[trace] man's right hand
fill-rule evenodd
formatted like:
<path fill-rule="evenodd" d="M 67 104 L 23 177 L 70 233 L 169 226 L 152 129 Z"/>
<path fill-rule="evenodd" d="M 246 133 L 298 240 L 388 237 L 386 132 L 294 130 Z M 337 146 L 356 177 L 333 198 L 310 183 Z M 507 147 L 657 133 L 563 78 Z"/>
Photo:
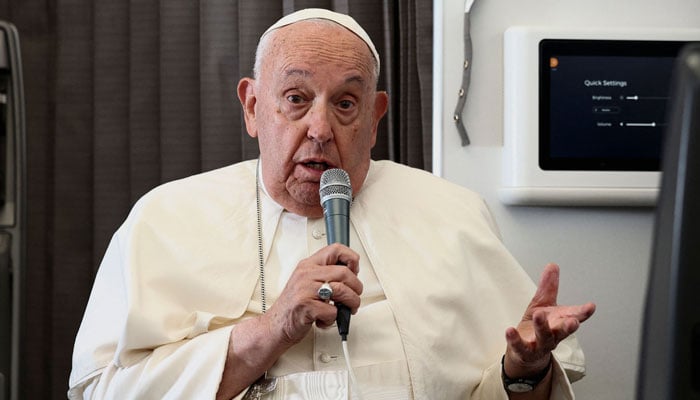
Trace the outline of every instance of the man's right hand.
<path fill-rule="evenodd" d="M 327 328 L 335 322 L 338 308 L 318 297 L 318 290 L 323 283 L 328 282 L 333 290 L 333 294 L 331 300 L 339 302 L 349 307 L 352 313 L 356 313 L 360 305 L 360 295 L 364 287 L 357 276 L 359 269 L 359 256 L 352 249 L 340 244 L 334 244 L 325 247 L 308 258 L 300 261 L 279 297 L 266 314 L 261 317 L 266 320 L 271 333 L 277 340 L 290 346 L 299 342 L 304 338 L 314 323 L 321 328 Z"/>
<path fill-rule="evenodd" d="M 230 399 L 242 391 L 268 370 L 285 351 L 305 337 L 314 323 L 321 328 L 330 327 L 336 321 L 337 307 L 318 297 L 318 290 L 323 283 L 328 282 L 333 290 L 332 300 L 340 302 L 349 307 L 353 315 L 358 310 L 363 286 L 357 276 L 359 269 L 359 255 L 348 247 L 340 244 L 333 244 L 323 248 L 309 257 L 300 261 L 279 297 L 267 312 L 261 316 L 243 321 L 233 328 L 230 337 L 227 356 L 217 398 Z"/>

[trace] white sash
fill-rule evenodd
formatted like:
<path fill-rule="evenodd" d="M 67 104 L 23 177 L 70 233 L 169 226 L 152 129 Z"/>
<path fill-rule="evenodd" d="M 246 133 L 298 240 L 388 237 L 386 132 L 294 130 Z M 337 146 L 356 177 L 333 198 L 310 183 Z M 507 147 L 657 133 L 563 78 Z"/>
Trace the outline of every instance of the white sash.
<path fill-rule="evenodd" d="M 350 395 L 351 390 L 347 371 L 342 370 L 336 371 L 318 371 L 298 373 L 278 377 L 276 389 L 261 398 L 265 400 L 337 400 L 360 399 L 356 396 Z M 411 398 L 407 387 L 381 387 L 361 388 L 363 400 L 408 400 Z"/>

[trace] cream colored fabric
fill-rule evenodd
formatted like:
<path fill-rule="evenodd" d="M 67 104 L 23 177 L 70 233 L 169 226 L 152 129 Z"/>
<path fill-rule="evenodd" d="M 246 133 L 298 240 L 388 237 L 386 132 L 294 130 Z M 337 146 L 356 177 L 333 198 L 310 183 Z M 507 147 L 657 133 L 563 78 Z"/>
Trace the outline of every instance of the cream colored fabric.
<path fill-rule="evenodd" d="M 276 391 L 270 393 L 263 397 L 264 400 L 347 400 L 349 391 L 348 379 L 348 375 L 346 371 L 316 371 L 312 373 L 300 373 L 292 374 L 278 380 Z"/>
<path fill-rule="evenodd" d="M 402 400 L 409 399 L 410 385 L 409 376 L 401 339 L 390 305 L 371 265 L 354 227 L 350 224 L 350 246 L 360 255 L 360 268 L 359 277 L 363 283 L 362 311 L 353 317 L 348 342 L 353 366 L 362 392 L 372 394 L 372 398 L 398 392 L 403 394 Z M 261 181 L 261 209 L 264 223 L 263 238 L 273 238 L 264 242 L 269 243 L 264 252 L 265 265 L 266 295 L 268 306 L 276 301 L 294 270 L 299 260 L 308 257 L 326 245 L 325 223 L 322 218 L 310 219 L 287 212 L 269 197 Z M 336 326 L 326 329 L 313 328 L 306 338 L 288 350 L 268 372 L 268 376 L 287 376 L 293 374 L 295 378 L 319 382 L 313 374 L 299 374 L 308 371 L 317 371 L 321 376 L 330 371 L 346 370 L 346 364 Z M 247 316 L 254 316 L 260 312 L 260 286 L 258 282 L 246 312 Z M 294 384 L 285 387 L 294 388 L 296 395 L 304 395 L 299 390 L 312 388 L 306 395 L 311 398 L 316 391 L 310 384 Z M 278 392 L 270 398 L 279 398 Z"/>
<path fill-rule="evenodd" d="M 336 371 L 318 371 L 302 373 L 295 373 L 278 378 L 276 389 L 262 397 L 263 400 L 354 400 L 362 399 L 375 400 L 403 400 L 410 399 L 410 390 L 406 387 L 363 388 L 361 397 L 357 396 L 349 382 L 348 372 L 341 370 Z"/>
<path fill-rule="evenodd" d="M 161 186 L 142 198 L 112 240 L 101 267 L 77 338 L 70 382 L 70 398 L 81 398 L 83 387 L 99 398 L 166 398 L 170 399 L 214 398 L 223 368 L 230 330 L 246 313 L 258 280 L 255 211 L 255 161 L 249 161 Z M 471 192 L 419 170 L 384 161 L 372 163 L 370 174 L 351 208 L 351 222 L 392 310 L 405 355 L 414 399 L 507 399 L 500 380 L 499 361 L 505 347 L 504 330 L 517 322 L 535 290 L 533 284 L 502 244 L 484 202 Z M 583 355 L 573 337 L 559 345 L 554 373 L 555 400 L 573 398 L 563 367 L 571 378 L 579 378 L 584 371 Z M 351 333 L 358 327 L 351 322 Z"/>

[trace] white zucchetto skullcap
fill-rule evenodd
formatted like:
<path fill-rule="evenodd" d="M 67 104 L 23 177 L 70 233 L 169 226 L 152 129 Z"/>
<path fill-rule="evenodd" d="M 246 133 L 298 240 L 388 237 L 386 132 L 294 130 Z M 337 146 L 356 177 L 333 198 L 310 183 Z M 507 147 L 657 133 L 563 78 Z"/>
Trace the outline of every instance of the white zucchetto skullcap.
<path fill-rule="evenodd" d="M 262 34 L 261 39 L 267 34 L 272 31 L 280 28 L 300 21 L 314 19 L 323 19 L 332 21 L 348 29 L 365 42 L 371 51 L 376 61 L 378 69 L 380 64 L 378 52 L 366 31 L 351 17 L 345 14 L 338 13 L 330 10 L 317 8 L 309 8 L 294 12 L 283 17 L 270 27 Z"/>

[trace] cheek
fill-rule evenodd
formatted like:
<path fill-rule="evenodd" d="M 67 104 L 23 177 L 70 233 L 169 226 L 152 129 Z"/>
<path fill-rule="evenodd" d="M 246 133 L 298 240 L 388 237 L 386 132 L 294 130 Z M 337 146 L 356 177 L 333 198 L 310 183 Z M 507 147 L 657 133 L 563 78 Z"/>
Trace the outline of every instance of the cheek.
<path fill-rule="evenodd" d="M 259 144 L 262 152 L 275 151 L 280 147 L 279 141 L 284 135 L 284 131 L 286 128 L 286 124 L 282 114 L 276 104 L 272 103 L 262 106 L 259 115 Z"/>
<path fill-rule="evenodd" d="M 365 150 L 366 147 L 371 147 L 372 136 L 371 129 L 370 125 L 358 122 L 353 124 L 350 128 L 350 144 L 355 146 L 356 149 L 361 150 Z"/>
<path fill-rule="evenodd" d="M 281 172 L 286 171 L 286 169 L 291 163 L 292 158 L 297 149 L 297 137 L 292 128 L 287 124 L 269 124 L 266 131 L 259 136 L 259 142 L 260 150 L 267 162 L 278 166 L 277 170 Z"/>

